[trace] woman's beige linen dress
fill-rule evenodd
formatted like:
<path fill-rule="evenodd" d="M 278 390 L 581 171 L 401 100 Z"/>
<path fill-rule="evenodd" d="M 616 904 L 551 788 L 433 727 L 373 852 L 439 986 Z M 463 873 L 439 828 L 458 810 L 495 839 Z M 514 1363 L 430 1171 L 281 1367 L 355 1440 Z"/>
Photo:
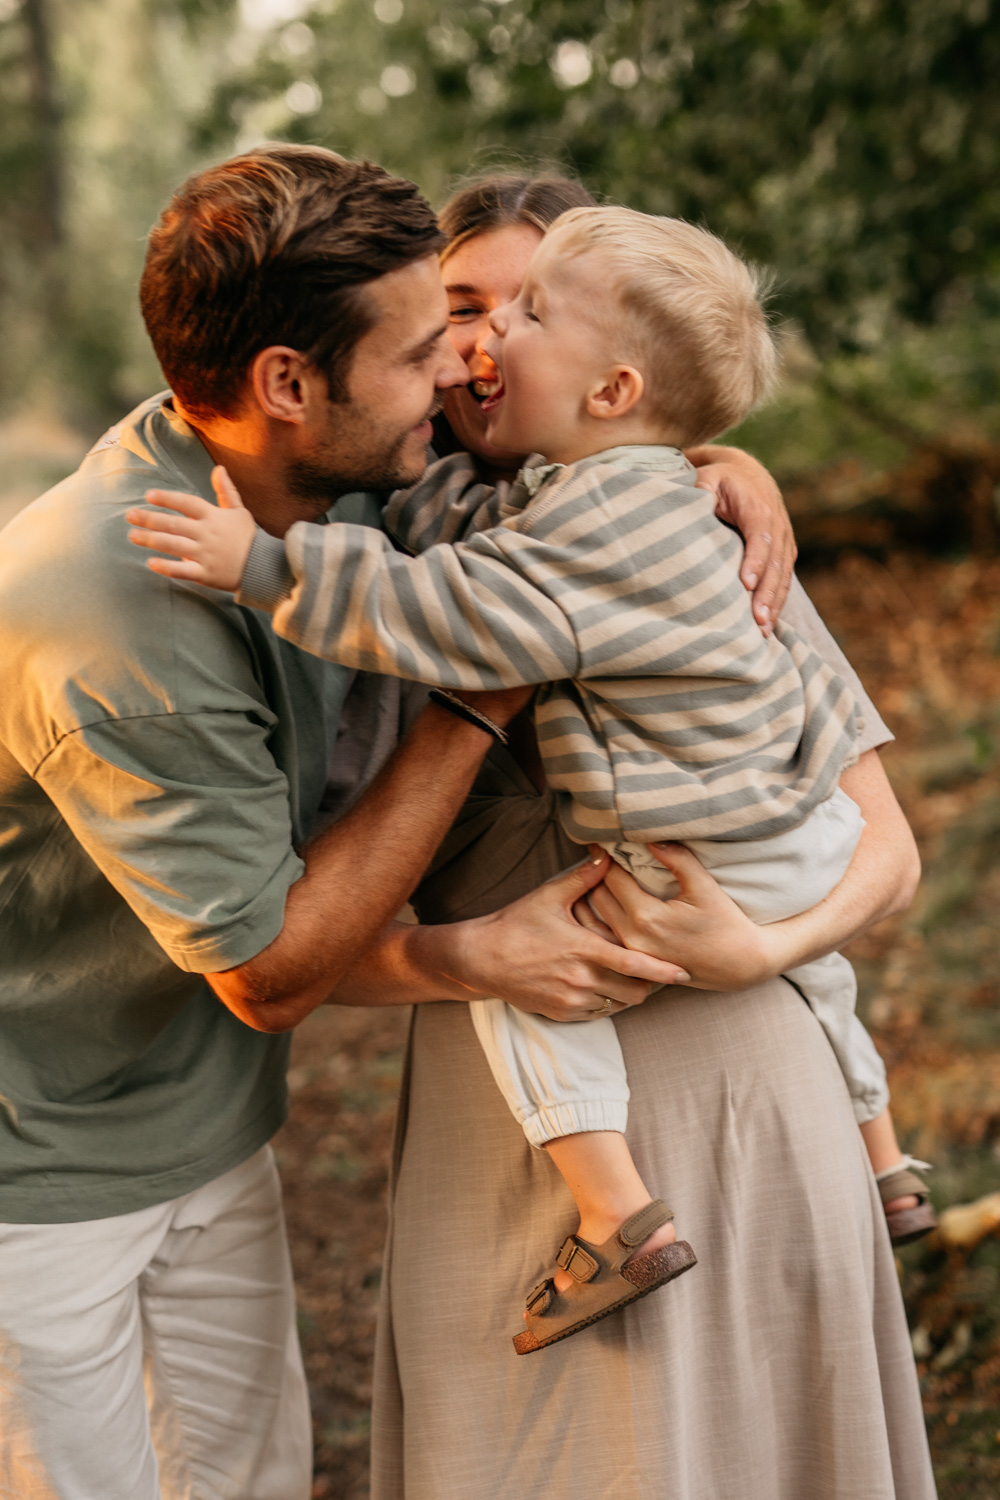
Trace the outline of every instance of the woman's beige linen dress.
<path fill-rule="evenodd" d="M 545 1153 L 528 1146 L 493 1082 L 464 1005 L 416 1006 L 400 1114 L 376 1367 L 372 1500 L 930 1500 L 935 1495 L 908 1335 L 886 1226 L 844 1083 L 824 1034 L 797 992 L 780 980 L 740 994 L 667 991 L 616 1019 L 632 1091 L 628 1137 L 644 1180 L 674 1208 L 679 1236 L 692 1242 L 700 1263 L 682 1279 L 572 1338 L 529 1357 L 517 1357 L 511 1345 L 527 1290 L 552 1268 L 555 1249 L 576 1223 L 571 1199 Z M 580 856 L 554 825 L 551 798 L 535 796 L 515 766 L 494 755 L 418 897 L 424 920 L 449 920 L 498 908 Z M 784 615 L 844 675 L 851 670 L 800 591 Z M 890 737 L 866 697 L 865 749 Z"/>

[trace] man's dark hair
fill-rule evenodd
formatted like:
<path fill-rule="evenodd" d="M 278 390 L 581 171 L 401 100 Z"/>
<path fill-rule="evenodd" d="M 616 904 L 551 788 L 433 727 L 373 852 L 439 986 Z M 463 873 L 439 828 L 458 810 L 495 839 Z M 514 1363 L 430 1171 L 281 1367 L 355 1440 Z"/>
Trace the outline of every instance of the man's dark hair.
<path fill-rule="evenodd" d="M 343 401 L 354 347 L 376 321 L 374 301 L 365 293 L 365 283 L 439 250 L 444 243 L 433 212 L 415 185 L 367 162 L 350 162 L 323 148 L 285 144 L 260 148 L 191 177 L 174 195 L 151 234 L 140 289 L 141 312 L 165 377 L 183 405 L 198 416 L 232 415 L 241 405 L 250 362 L 263 349 L 277 344 L 293 347 L 326 375 L 331 399 Z"/>

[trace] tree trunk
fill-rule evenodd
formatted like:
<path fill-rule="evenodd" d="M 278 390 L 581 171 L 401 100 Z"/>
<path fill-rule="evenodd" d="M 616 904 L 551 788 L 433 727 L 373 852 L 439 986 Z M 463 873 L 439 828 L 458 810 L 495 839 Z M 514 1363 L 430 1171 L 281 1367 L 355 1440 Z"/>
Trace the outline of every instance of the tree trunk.
<path fill-rule="evenodd" d="M 39 158 L 37 198 L 37 222 L 40 245 L 48 250 L 61 246 L 64 229 L 64 176 L 62 152 L 62 110 L 53 55 L 53 28 L 51 0 L 22 0 L 22 14 L 28 37 L 28 57 L 31 101 L 36 123 Z"/>

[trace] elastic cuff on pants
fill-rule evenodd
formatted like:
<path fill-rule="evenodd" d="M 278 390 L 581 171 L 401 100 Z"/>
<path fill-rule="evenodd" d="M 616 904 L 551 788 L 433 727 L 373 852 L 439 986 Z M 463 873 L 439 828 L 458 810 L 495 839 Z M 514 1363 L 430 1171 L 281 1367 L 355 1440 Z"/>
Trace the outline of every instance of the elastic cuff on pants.
<path fill-rule="evenodd" d="M 875 1119 L 889 1106 L 890 1098 L 889 1091 L 886 1089 L 876 1094 L 863 1096 L 852 1100 L 856 1122 L 860 1125 Z"/>
<path fill-rule="evenodd" d="M 551 1140 L 584 1132 L 609 1131 L 624 1133 L 627 1124 L 628 1112 L 627 1101 L 591 1100 L 545 1106 L 521 1122 L 526 1138 L 532 1146 L 541 1147 Z"/>

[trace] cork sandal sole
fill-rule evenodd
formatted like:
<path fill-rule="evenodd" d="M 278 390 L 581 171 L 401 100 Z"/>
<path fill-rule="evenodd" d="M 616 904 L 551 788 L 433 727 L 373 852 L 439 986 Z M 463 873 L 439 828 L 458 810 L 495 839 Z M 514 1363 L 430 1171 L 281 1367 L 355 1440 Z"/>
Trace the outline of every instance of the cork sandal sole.
<path fill-rule="evenodd" d="M 932 1232 L 937 1226 L 937 1218 L 934 1210 L 929 1202 L 921 1202 L 915 1207 L 897 1210 L 885 1215 L 890 1234 L 891 1243 L 895 1246 L 905 1245 L 913 1242 Z"/>
<path fill-rule="evenodd" d="M 656 1290 L 697 1264 L 697 1259 L 690 1245 L 684 1241 L 678 1241 L 621 1265 L 618 1275 L 631 1283 L 631 1289 L 618 1299 L 541 1339 L 528 1328 L 512 1338 L 516 1354 L 523 1355 L 532 1353 L 569 1337 Z"/>

